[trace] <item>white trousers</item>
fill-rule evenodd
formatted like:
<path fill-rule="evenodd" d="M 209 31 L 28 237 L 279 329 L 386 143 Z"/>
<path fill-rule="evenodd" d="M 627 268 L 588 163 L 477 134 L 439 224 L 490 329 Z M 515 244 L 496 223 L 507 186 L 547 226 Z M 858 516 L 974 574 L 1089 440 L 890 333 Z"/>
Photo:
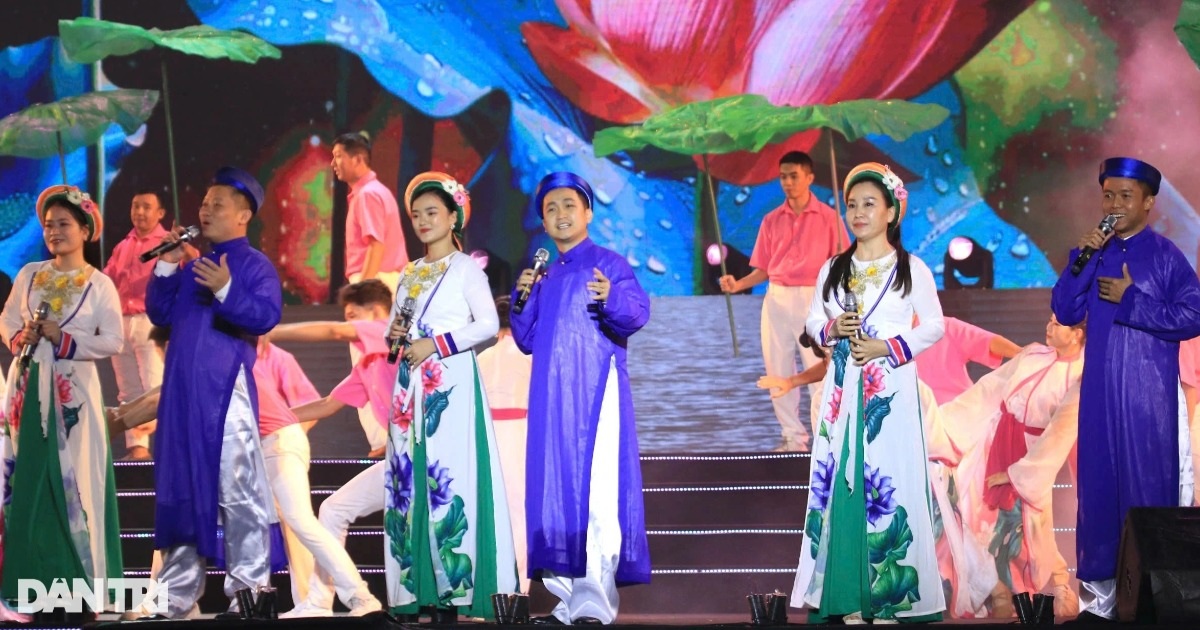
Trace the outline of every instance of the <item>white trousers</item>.
<path fill-rule="evenodd" d="M 354 521 L 384 509 L 386 462 L 380 461 L 361 472 L 322 502 L 320 506 L 318 520 L 336 542 L 344 547 L 349 527 Z M 319 564 L 309 583 L 307 591 L 307 605 L 317 608 L 331 609 L 333 604 L 332 578 Z"/>
<path fill-rule="evenodd" d="M 619 560 L 622 535 L 618 514 L 619 484 L 617 472 L 614 468 L 619 459 L 620 419 L 618 382 L 615 361 L 610 364 L 593 453 L 590 481 L 586 551 L 587 555 L 585 576 L 576 578 L 556 575 L 548 571 L 543 572 L 543 584 L 549 592 L 561 600 L 551 613 L 560 621 L 569 625 L 576 619 L 583 617 L 593 617 L 605 624 L 613 623 L 618 613 L 619 595 L 616 587 L 615 576 Z"/>
<path fill-rule="evenodd" d="M 161 384 L 164 364 L 161 352 L 149 338 L 149 334 L 153 326 L 146 314 L 123 316 L 123 330 L 124 344 L 122 350 L 111 357 L 118 393 L 119 402 L 126 403 L 140 396 L 146 391 Z M 125 432 L 125 443 L 127 448 L 138 446 L 149 448 L 149 437 L 156 427 L 156 420 Z"/>
<path fill-rule="evenodd" d="M 263 477 L 261 454 L 258 450 L 257 425 L 251 404 L 244 371 L 238 375 L 225 420 L 220 465 L 218 505 L 224 531 L 227 571 L 224 586 L 225 593 L 233 600 L 235 591 L 269 586 L 270 577 L 270 543 L 268 506 L 263 504 L 263 491 L 257 484 Z M 162 550 L 162 566 L 157 578 L 168 585 L 169 592 L 167 616 L 175 619 L 187 616 L 204 592 L 206 575 L 204 558 L 198 555 L 195 545 L 183 545 Z M 153 609 L 154 602 L 148 598 L 138 608 L 144 611 Z M 235 600 L 230 609 L 237 609 Z"/>
<path fill-rule="evenodd" d="M 339 597 L 350 607 L 353 597 L 370 598 L 369 590 L 344 547 L 344 541 L 338 540 L 321 524 L 313 513 L 308 475 L 310 448 L 305 431 L 298 425 L 288 425 L 262 439 L 264 461 L 285 535 L 294 603 L 306 600 L 315 564 L 323 569 L 332 579 Z"/>
<path fill-rule="evenodd" d="M 804 370 L 819 361 L 812 350 L 799 346 L 799 339 L 804 330 L 815 288 L 807 286 L 784 286 L 770 282 L 762 306 L 760 330 L 764 362 L 767 375 L 787 378 L 798 372 L 796 362 L 798 354 Z M 811 437 L 810 429 L 819 413 L 822 381 L 808 385 L 810 402 L 807 417 L 800 413 L 801 393 L 797 388 L 772 401 L 784 440 L 807 450 Z"/>
<path fill-rule="evenodd" d="M 521 593 L 529 593 L 530 580 L 527 576 L 528 559 L 527 550 L 525 503 L 526 457 L 526 443 L 528 427 L 528 418 L 508 420 L 492 420 L 499 453 L 513 538 Z"/>

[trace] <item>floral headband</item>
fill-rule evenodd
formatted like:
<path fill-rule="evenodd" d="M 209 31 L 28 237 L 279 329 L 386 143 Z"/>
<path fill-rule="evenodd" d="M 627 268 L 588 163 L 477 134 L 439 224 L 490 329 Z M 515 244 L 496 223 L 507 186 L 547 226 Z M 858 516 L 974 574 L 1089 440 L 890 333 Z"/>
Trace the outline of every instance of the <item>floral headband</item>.
<path fill-rule="evenodd" d="M 88 240 L 93 243 L 98 241 L 103 227 L 102 216 L 98 206 L 91 198 L 88 193 L 75 186 L 67 185 L 55 185 L 49 187 L 40 193 L 36 203 L 35 210 L 39 220 L 44 220 L 46 210 L 55 202 L 63 202 L 80 210 L 83 214 L 90 233 Z"/>
<path fill-rule="evenodd" d="M 898 225 L 903 219 L 907 210 L 908 192 L 901 178 L 891 170 L 889 166 L 874 162 L 869 162 L 858 165 L 847 174 L 842 194 L 847 197 L 851 188 L 859 182 L 869 179 L 879 182 L 885 189 L 892 205 L 898 209 L 896 220 L 888 225 Z"/>
<path fill-rule="evenodd" d="M 409 183 L 404 196 L 407 211 L 411 213 L 412 200 L 431 189 L 438 188 L 447 193 L 453 200 L 456 207 L 449 209 L 457 214 L 453 232 L 455 237 L 461 246 L 462 240 L 462 233 L 470 219 L 471 213 L 470 197 L 466 187 L 461 184 L 453 177 L 445 173 L 430 171 L 418 175 Z"/>

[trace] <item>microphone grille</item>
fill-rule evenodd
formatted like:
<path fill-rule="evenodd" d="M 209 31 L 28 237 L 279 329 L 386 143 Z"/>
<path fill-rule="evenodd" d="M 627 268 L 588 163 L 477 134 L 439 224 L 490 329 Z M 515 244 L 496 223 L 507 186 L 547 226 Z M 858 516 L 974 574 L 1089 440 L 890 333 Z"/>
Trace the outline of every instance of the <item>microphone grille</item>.
<path fill-rule="evenodd" d="M 200 235 L 200 230 L 198 226 L 193 225 L 185 228 L 184 233 L 181 237 L 181 239 L 186 240 L 190 240 L 195 238 Z"/>
<path fill-rule="evenodd" d="M 534 258 L 535 262 L 539 262 L 544 263 L 548 262 L 549 257 L 549 253 L 547 249 L 543 248 L 539 248 L 535 253 Z"/>

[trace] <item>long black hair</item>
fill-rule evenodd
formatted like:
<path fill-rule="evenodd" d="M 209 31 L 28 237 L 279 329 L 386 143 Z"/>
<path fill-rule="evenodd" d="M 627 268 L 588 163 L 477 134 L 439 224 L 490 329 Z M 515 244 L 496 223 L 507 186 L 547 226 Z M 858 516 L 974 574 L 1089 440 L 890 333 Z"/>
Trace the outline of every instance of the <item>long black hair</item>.
<path fill-rule="evenodd" d="M 910 256 L 902 245 L 900 223 L 898 219 L 893 223 L 889 223 L 886 234 L 888 242 L 895 248 L 897 256 L 897 269 L 891 288 L 901 292 L 903 297 L 907 297 L 911 291 L 912 283 L 910 268 Z M 839 287 L 848 292 L 852 266 L 851 259 L 857 247 L 856 238 L 845 251 L 835 256 L 825 283 L 822 288 L 822 299 L 827 301 L 836 293 L 835 289 Z M 873 177 L 865 176 L 847 187 L 847 192 L 854 186 L 867 181 L 883 192 L 883 198 L 888 200 L 889 208 L 896 208 L 892 196 L 883 184 Z"/>

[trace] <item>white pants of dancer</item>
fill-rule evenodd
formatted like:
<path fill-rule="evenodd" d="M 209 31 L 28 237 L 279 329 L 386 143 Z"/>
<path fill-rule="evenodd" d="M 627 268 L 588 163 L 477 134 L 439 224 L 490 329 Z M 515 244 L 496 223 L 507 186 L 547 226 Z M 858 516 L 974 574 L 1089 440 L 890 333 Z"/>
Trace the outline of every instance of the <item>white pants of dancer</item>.
<path fill-rule="evenodd" d="M 526 456 L 526 444 L 529 419 L 525 418 L 506 420 L 493 420 L 493 427 L 497 443 L 508 505 L 521 593 L 529 593 L 530 579 L 527 575 L 528 558 L 527 553 L 525 502 Z"/>
<path fill-rule="evenodd" d="M 338 544 L 344 546 L 349 527 L 354 521 L 384 509 L 386 462 L 380 461 L 361 472 L 323 501 L 320 506 L 318 520 Z M 309 582 L 307 600 L 309 606 L 331 610 L 333 603 L 333 579 L 319 565 Z"/>
<path fill-rule="evenodd" d="M 799 345 L 799 337 L 803 334 L 815 288 L 808 286 L 784 286 L 770 282 L 762 306 L 760 330 L 764 362 L 767 375 L 786 378 L 798 372 L 796 362 L 798 354 L 804 370 L 819 361 L 812 350 Z M 811 437 L 810 429 L 819 413 L 822 383 L 818 382 L 808 386 L 810 401 L 808 418 L 803 418 L 800 412 L 801 393 L 797 388 L 772 401 L 777 418 L 781 426 L 783 439 L 806 450 L 809 445 Z"/>
<path fill-rule="evenodd" d="M 298 425 L 288 425 L 262 439 L 264 461 L 285 535 L 293 597 L 295 603 L 306 600 L 315 564 L 321 567 L 331 576 L 338 595 L 349 607 L 353 597 L 370 598 L 369 590 L 344 547 L 344 541 L 337 539 L 321 524 L 313 513 L 308 475 L 310 448 L 305 431 Z"/>
<path fill-rule="evenodd" d="M 227 568 L 223 591 L 233 600 L 230 610 L 237 610 L 234 592 L 244 589 L 256 590 L 270 584 L 270 543 L 268 506 L 263 504 L 263 492 L 256 481 L 263 478 L 262 460 L 257 437 L 258 429 L 243 370 L 237 378 L 225 420 L 220 465 L 218 505 L 223 526 Z M 205 562 L 194 545 L 180 545 L 162 550 L 162 566 L 157 579 L 167 584 L 169 592 L 167 617 L 184 619 L 203 594 L 206 579 Z M 138 608 L 147 611 L 153 609 L 153 601 L 148 597 Z"/>
<path fill-rule="evenodd" d="M 548 570 L 543 572 L 543 584 L 550 593 L 561 600 L 551 613 L 560 621 L 567 625 L 582 617 L 593 617 L 605 624 L 612 624 L 617 616 L 619 600 L 615 577 L 619 560 L 622 535 L 618 512 L 619 484 L 616 466 L 619 459 L 620 419 L 618 383 L 614 361 L 610 366 L 600 413 L 590 476 L 585 575 L 581 577 L 558 576 Z"/>
<path fill-rule="evenodd" d="M 123 330 L 124 344 L 121 351 L 111 357 L 112 364 L 118 390 L 118 400 L 123 404 L 140 396 L 146 391 L 161 384 L 164 364 L 162 354 L 154 342 L 149 339 L 149 334 L 153 325 L 146 314 L 123 316 Z M 125 432 L 125 443 L 127 448 L 138 446 L 149 448 L 149 437 L 154 431 L 157 421 L 152 421 Z"/>

